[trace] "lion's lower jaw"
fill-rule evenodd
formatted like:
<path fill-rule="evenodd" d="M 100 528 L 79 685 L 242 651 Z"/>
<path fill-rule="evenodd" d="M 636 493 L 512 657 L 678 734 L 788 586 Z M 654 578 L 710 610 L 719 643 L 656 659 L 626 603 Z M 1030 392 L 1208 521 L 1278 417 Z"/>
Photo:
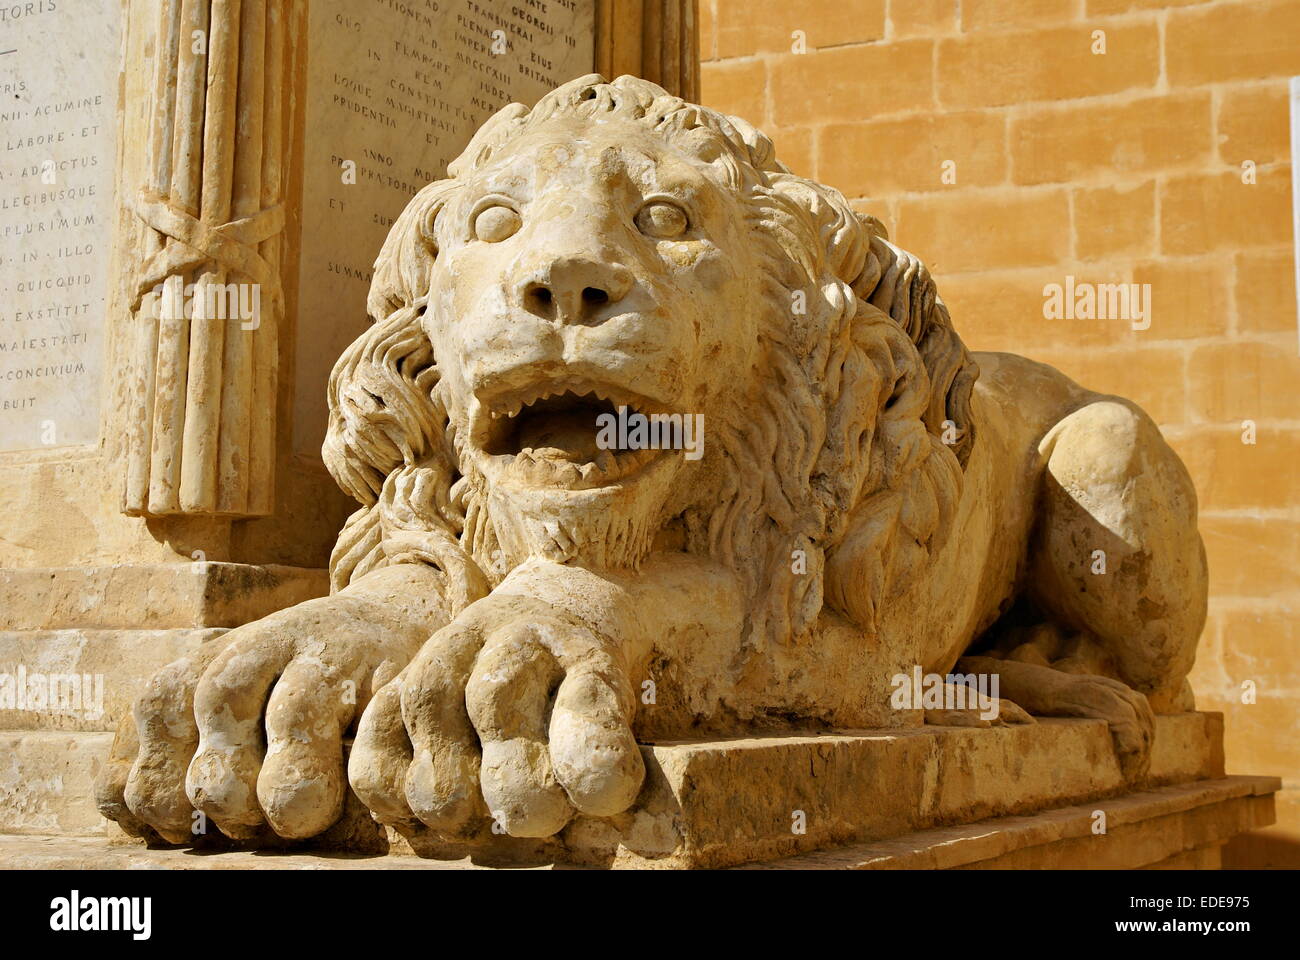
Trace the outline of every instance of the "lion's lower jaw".
<path fill-rule="evenodd" d="M 638 567 L 650 551 L 657 530 L 663 519 L 664 483 L 641 482 L 627 487 L 576 492 L 564 490 L 491 488 L 487 494 L 487 514 L 507 569 L 535 557 L 562 563 L 575 563 L 595 569 L 621 569 Z"/>

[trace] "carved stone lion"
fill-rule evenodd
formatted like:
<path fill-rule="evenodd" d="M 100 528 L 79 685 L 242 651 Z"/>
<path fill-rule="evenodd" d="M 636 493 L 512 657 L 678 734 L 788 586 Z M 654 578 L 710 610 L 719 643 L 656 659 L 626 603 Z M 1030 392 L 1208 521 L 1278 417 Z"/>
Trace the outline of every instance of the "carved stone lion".
<path fill-rule="evenodd" d="M 1127 400 L 1089 392 L 1049 367 L 1009 354 L 968 354 L 926 269 L 834 190 L 791 174 L 750 124 L 680 100 L 643 79 L 586 77 L 561 86 L 531 110 L 513 104 L 487 122 L 444 179 L 419 191 L 394 226 L 378 259 L 368 306 L 375 322 L 341 357 L 331 379 L 325 461 L 342 488 L 362 504 L 343 529 L 331 561 L 334 592 L 234 630 L 154 677 L 121 732 L 98 792 L 105 815 L 176 841 L 188 839 L 195 807 L 231 837 L 311 838 L 339 819 L 348 783 L 378 821 L 471 838 L 495 819 L 513 836 L 550 837 L 576 815 L 613 816 L 633 804 L 645 775 L 637 740 L 745 734 L 764 729 L 1032 722 L 1031 714 L 1105 719 L 1127 776 L 1140 779 L 1149 758 L 1155 712 L 1191 709 L 1187 675 L 1206 610 L 1206 576 L 1191 480 L 1148 416 Z M 891 678 L 914 671 L 998 675 L 997 719 L 958 708 L 894 709 Z M 629 415 L 703 424 L 702 455 L 600 442 L 598 426 Z"/>

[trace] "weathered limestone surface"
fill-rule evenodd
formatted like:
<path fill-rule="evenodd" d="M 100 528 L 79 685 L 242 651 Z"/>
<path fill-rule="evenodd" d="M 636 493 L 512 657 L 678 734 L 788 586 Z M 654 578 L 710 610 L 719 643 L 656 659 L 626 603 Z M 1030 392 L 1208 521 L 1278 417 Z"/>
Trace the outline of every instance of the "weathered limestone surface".
<path fill-rule="evenodd" d="M 160 630 L 102 630 L 96 629 L 0 631 L 0 673 L 9 679 L 0 683 L 0 730 L 57 730 L 112 731 L 129 714 L 149 677 L 169 663 L 195 652 L 205 643 L 225 634 L 225 627 Z M 50 677 L 56 677 L 53 696 L 34 697 L 28 687 L 51 689 Z"/>
<path fill-rule="evenodd" d="M 0 307 L 0 453 L 94 443 L 99 439 L 102 382 L 105 378 L 106 312 L 110 281 L 117 125 L 120 16 L 115 2 L 91 0 L 72 13 L 42 9 L 5 18 L 4 26 L 3 121 L 5 147 L 0 170 L 6 193 L 0 211 L 0 263 L 4 271 Z M 16 59 L 26 64 L 42 63 L 42 69 L 11 69 Z"/>
<path fill-rule="evenodd" d="M 98 782 L 101 808 L 132 834 L 187 843 L 196 808 L 225 836 L 253 845 L 366 832 L 344 812 L 349 797 L 425 853 L 526 839 L 569 856 L 705 864 L 759 858 L 1223 773 L 1219 727 L 1195 715 L 1186 679 L 1205 614 L 1205 566 L 1188 473 L 1142 410 L 1017 356 L 968 353 L 925 267 L 833 190 L 789 173 L 762 132 L 626 75 L 610 84 L 593 74 L 491 117 L 441 179 L 418 191 L 392 226 L 375 265 L 368 305 L 374 324 L 344 351 L 331 376 L 324 462 L 357 503 L 330 560 L 331 593 L 236 628 L 155 676 Z M 805 737 L 807 731 L 869 729 L 878 735 Z M 1083 727 L 1037 722 L 1035 717 L 1089 718 Z M 695 796 L 701 779 L 731 788 Z M 691 739 L 690 748 L 638 746 Z"/>
<path fill-rule="evenodd" d="M 900 732 L 848 731 L 812 737 L 785 736 L 644 747 L 648 784 L 629 813 L 606 820 L 577 819 L 560 836 L 560 846 L 549 854 L 559 859 L 626 867 L 718 867 L 900 835 L 949 823 L 965 823 L 1128 794 L 1134 785 L 1125 783 L 1101 721 L 1045 720 L 1037 724 L 984 729 L 927 727 Z M 1154 760 L 1145 787 L 1223 778 L 1220 715 L 1199 713 L 1161 716 L 1156 734 L 1167 746 Z M 795 832 L 797 811 L 802 833 Z"/>
<path fill-rule="evenodd" d="M 45 630 L 62 628 L 137 629 L 184 627 L 234 627 L 328 592 L 327 571 L 275 565 L 253 565 L 198 561 L 187 563 L 16 569 L 0 569 L 0 630 Z"/>
<path fill-rule="evenodd" d="M 971 825 L 932 829 L 873 844 L 860 845 L 752 865 L 750 869 L 1050 869 L 1054 868 L 1145 869 L 1218 869 L 1221 844 L 1237 834 L 1274 823 L 1273 795 L 1281 786 L 1277 777 L 1228 777 L 1134 793 L 1099 803 L 1061 808 L 1030 816 L 1000 818 Z M 1107 833 L 1095 831 L 1097 809 L 1107 813 Z"/>
<path fill-rule="evenodd" d="M 164 0 L 96 8 L 124 37 L 117 114 L 114 207 L 110 276 L 101 257 L 77 285 L 108 290 L 94 315 L 121 319 L 92 348 L 113 400 L 77 396 L 76 429 L 1 444 L 0 511 L 7 516 L 0 589 L 0 833 L 81 834 L 131 835 L 154 845 L 398 853 L 447 862 L 719 867 L 894 840 L 930 866 L 1045 864 L 1212 865 L 1222 839 L 1267 817 L 1271 783 L 1224 779 L 1221 718 L 1196 712 L 1186 680 L 1205 615 L 1205 567 L 1188 473 L 1142 410 L 1017 356 L 967 352 L 925 266 L 834 190 L 791 174 L 760 130 L 682 99 L 695 88 L 694 5 L 686 0 L 588 0 L 555 6 L 532 42 L 517 7 L 486 12 L 502 36 L 465 27 L 480 4 L 386 8 L 364 25 L 344 2 Z M 1089 845 L 1071 805 L 1115 803 L 1116 833 Z M 93 709 L 39 701 L 54 678 L 89 679 Z M 357 508 L 338 533 L 327 572 L 315 569 L 343 514 L 313 454 L 323 436 L 322 463 Z M 580 77 L 525 105 L 593 62 L 662 79 Z M 934 831 L 1011 816 L 994 841 Z M 846 857 L 855 866 L 903 862 L 895 848 Z M 62 5 L 40 10 L 52 31 L 75 29 Z M 207 293 L 226 290 L 239 313 L 217 313 Z M 128 862 L 170 862 L 122 843 Z"/>
<path fill-rule="evenodd" d="M 1272 795 L 1281 782 L 1268 777 L 1230 777 L 1134 793 L 1101 803 L 1111 823 L 1108 835 L 1094 834 L 1096 804 L 1081 805 L 951 827 L 935 827 L 890 840 L 741 865 L 741 869 L 849 870 L 877 869 L 1219 869 L 1221 848 L 1227 838 L 1274 823 Z M 497 864 L 481 853 L 456 859 L 431 859 L 405 855 L 371 856 L 344 853 L 230 852 L 201 856 L 121 844 L 100 838 L 72 841 L 54 837 L 0 836 L 0 858 L 13 869 L 137 869 L 489 869 Z M 532 864 L 510 864 L 513 869 L 545 869 L 561 865 L 539 858 Z"/>
<path fill-rule="evenodd" d="M 96 807 L 93 784 L 108 756 L 112 734 L 45 731 L 16 731 L 0 730 L 0 834 L 51 834 L 72 836 L 103 835 L 115 827 L 103 819 Z"/>
<path fill-rule="evenodd" d="M 895 733 L 865 732 L 641 747 L 648 773 L 646 787 L 631 811 L 609 819 L 576 818 L 558 837 L 543 842 L 495 835 L 475 844 L 442 844 L 426 830 L 405 836 L 390 830 L 357 843 L 365 826 L 364 810 L 348 810 L 353 823 L 327 842 L 313 841 L 286 847 L 275 860 L 253 861 L 213 836 L 199 846 L 212 856 L 144 848 L 112 831 L 113 848 L 71 849 L 41 841 L 18 847 L 0 844 L 13 866 L 65 863 L 109 867 L 150 864 L 169 868 L 255 866 L 389 866 L 393 868 L 568 864 L 620 868 L 720 867 L 748 863 L 766 867 L 811 869 L 952 868 L 979 866 L 1122 867 L 1192 864 L 1211 865 L 1218 846 L 1236 833 L 1272 823 L 1271 793 L 1279 787 L 1276 778 L 1223 777 L 1219 715 L 1187 714 L 1160 717 L 1158 731 L 1180 758 L 1173 768 L 1157 757 L 1149 781 L 1135 790 L 1123 782 L 1099 721 L 1062 720 L 994 729 L 925 729 Z M 101 832 L 84 803 L 55 819 L 48 808 L 16 807 L 11 793 L 3 822 L 8 833 Z M 37 750 L 66 751 L 72 740 L 42 733 L 16 741 L 28 758 Z M 792 811 L 802 810 L 807 832 L 793 833 Z M 1106 815 L 1106 835 L 1094 833 L 1098 809 Z M 349 850 L 375 859 L 347 859 Z"/>
<path fill-rule="evenodd" d="M 661 766 L 676 787 L 675 794 L 694 791 L 683 817 L 689 858 L 705 863 L 730 857 L 743 845 L 764 859 L 793 849 L 829 846 L 868 836 L 883 837 L 944 823 L 979 820 L 1123 793 L 1128 789 L 1100 721 L 1046 720 L 1039 723 L 986 730 L 930 727 L 905 732 L 832 735 L 814 738 L 777 738 L 681 748 L 655 747 Z M 1159 717 L 1156 736 L 1166 747 L 1153 761 L 1145 786 L 1222 777 L 1221 717 L 1216 714 L 1182 714 Z M 791 812 L 804 810 L 807 834 L 792 834 Z"/>

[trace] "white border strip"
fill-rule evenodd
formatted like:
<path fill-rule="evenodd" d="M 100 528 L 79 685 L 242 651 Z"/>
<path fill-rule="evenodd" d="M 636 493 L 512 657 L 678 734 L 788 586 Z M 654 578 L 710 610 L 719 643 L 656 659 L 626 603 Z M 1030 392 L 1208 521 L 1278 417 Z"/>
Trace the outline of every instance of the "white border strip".
<path fill-rule="evenodd" d="M 1297 308 L 1297 334 L 1300 339 L 1300 76 L 1292 76 L 1290 80 L 1290 118 L 1292 193 L 1293 219 L 1294 257 L 1296 280 Z"/>

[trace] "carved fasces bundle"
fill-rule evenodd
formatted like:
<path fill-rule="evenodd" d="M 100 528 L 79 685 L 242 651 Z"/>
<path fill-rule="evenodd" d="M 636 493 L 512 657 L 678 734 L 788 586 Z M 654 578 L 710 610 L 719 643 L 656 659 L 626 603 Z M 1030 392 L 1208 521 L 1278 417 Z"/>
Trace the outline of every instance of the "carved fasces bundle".
<path fill-rule="evenodd" d="M 284 166 L 287 112 L 284 93 L 291 45 L 287 0 L 160 0 L 147 176 L 136 201 L 142 253 L 136 269 L 130 335 L 129 405 L 123 512 L 138 515 L 200 514 L 266 515 L 273 500 L 278 327 L 283 311 L 281 285 Z"/>

